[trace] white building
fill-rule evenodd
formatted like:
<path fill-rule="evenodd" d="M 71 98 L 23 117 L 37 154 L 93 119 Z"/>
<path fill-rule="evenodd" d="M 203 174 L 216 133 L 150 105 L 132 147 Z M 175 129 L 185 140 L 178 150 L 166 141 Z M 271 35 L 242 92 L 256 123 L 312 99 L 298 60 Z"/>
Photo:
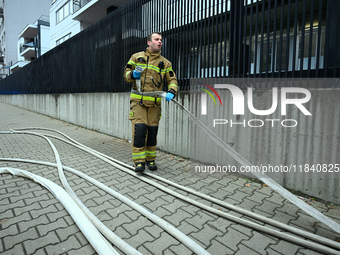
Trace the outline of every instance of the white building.
<path fill-rule="evenodd" d="M 51 36 L 50 45 L 51 49 L 95 23 L 106 16 L 109 13 L 113 11 L 124 4 L 128 2 L 123 0 L 54 0 L 50 12 L 50 30 Z"/>
<path fill-rule="evenodd" d="M 43 15 L 48 16 L 50 8 L 51 8 L 52 0 L 18 0 L 14 1 L 4 0 L 0 0 L 0 57 L 0 79 L 7 75 L 11 73 L 10 67 L 14 64 L 19 60 L 18 51 L 18 45 L 19 35 L 28 24 L 33 22 Z"/>
<path fill-rule="evenodd" d="M 49 16 L 42 16 L 33 24 L 28 24 L 19 35 L 19 40 L 17 44 L 17 49 L 18 61 L 10 67 L 12 73 L 13 72 L 21 68 L 27 64 L 31 61 L 42 55 L 50 49 L 50 39 Z"/>

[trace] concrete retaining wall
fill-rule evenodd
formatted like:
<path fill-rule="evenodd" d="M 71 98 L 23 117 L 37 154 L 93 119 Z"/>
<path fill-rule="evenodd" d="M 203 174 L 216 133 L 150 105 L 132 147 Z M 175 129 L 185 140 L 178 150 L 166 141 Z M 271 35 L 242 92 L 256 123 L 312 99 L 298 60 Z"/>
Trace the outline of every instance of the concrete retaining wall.
<path fill-rule="evenodd" d="M 312 97 L 309 103 L 304 106 L 311 111 L 312 116 L 303 116 L 300 110 L 292 108 L 284 119 L 297 119 L 299 128 L 272 128 L 267 122 L 265 127 L 257 128 L 244 127 L 232 128 L 225 126 L 217 127 L 223 130 L 223 139 L 237 151 L 254 165 L 269 164 L 274 165 L 294 165 L 298 167 L 305 164 L 313 165 L 322 164 L 340 164 L 339 150 L 340 151 L 339 123 L 340 107 L 337 102 L 340 95 L 340 89 L 311 89 Z M 128 119 L 129 107 L 129 93 L 90 93 L 88 94 L 34 95 L 0 95 L 0 101 L 59 119 L 121 138 L 131 140 L 131 125 Z M 162 118 L 158 138 L 158 147 L 162 150 L 186 157 L 190 157 L 190 135 L 195 128 L 191 129 L 191 125 L 187 116 L 176 106 L 163 100 L 162 104 Z M 335 203 L 340 203 L 339 177 L 340 173 L 332 173 L 331 177 L 324 174 L 310 172 L 307 177 L 292 174 L 276 175 L 274 179 L 285 187 L 294 190 Z M 232 96 L 227 90 L 219 93 L 226 106 L 222 108 L 214 108 L 215 114 L 221 118 L 232 119 Z M 260 91 L 254 95 L 254 107 L 258 109 L 267 109 L 271 106 L 264 103 L 271 104 L 271 91 Z M 215 163 L 229 163 L 237 165 L 232 159 L 228 159 L 224 153 L 210 155 L 207 149 L 206 162 Z M 177 100 L 188 109 L 194 110 L 200 103 L 198 98 L 195 104 L 188 105 L 194 100 L 186 93 L 181 93 Z M 238 116 L 236 120 L 263 119 L 250 114 L 246 112 L 244 116 Z M 282 119 L 279 109 L 269 117 L 262 118 Z M 205 138 L 198 133 L 204 144 L 210 138 Z M 253 121 L 253 125 L 259 124 Z"/>
<path fill-rule="evenodd" d="M 128 119 L 129 111 L 129 99 L 130 93 L 85 93 L 79 94 L 76 93 L 72 94 L 29 94 L 7 95 L 0 95 L 0 101 L 55 118 L 62 120 L 120 138 L 131 140 L 131 123 Z M 159 149 L 172 153 L 186 157 L 190 157 L 189 128 L 189 121 L 177 107 L 163 100 L 162 104 L 162 118 L 160 124 L 158 139 L 158 145 Z M 177 99 L 188 107 L 188 94 L 183 94 Z"/>

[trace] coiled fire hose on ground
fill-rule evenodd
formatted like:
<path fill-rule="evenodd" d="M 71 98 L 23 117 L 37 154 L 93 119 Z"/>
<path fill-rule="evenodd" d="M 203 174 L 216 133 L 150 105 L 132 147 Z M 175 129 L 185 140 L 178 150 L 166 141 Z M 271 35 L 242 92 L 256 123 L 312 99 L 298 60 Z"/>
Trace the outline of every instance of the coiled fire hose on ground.
<path fill-rule="evenodd" d="M 74 220 L 77 225 L 81 231 L 98 254 L 110 254 L 118 255 L 119 253 L 115 251 L 111 245 L 107 241 L 100 233 L 80 208 L 66 191 L 59 186 L 53 182 L 45 178 L 36 175 L 24 170 L 13 168 L 6 167 L 2 167 L 0 170 L 0 174 L 8 173 L 13 175 L 25 177 L 30 179 L 38 183 L 50 191 L 62 204 L 67 211 Z"/>
<path fill-rule="evenodd" d="M 67 181 L 63 172 L 63 167 L 60 160 L 59 154 L 57 150 L 54 145 L 47 136 L 36 133 L 31 132 L 17 131 L 12 131 L 10 132 L 5 132 L 8 134 L 25 134 L 38 136 L 45 139 L 50 145 L 55 155 L 56 160 L 57 164 L 55 164 L 58 170 L 59 177 L 63 185 L 67 192 L 100 231 L 106 237 L 118 247 L 127 254 L 141 254 L 122 240 L 111 231 L 95 217 L 81 201 L 74 192 L 69 185 Z M 191 250 L 196 254 L 208 255 L 209 253 L 187 236 L 173 226 L 162 219 L 131 200 L 112 190 L 109 188 L 111 194 L 139 212 L 158 225 L 170 234 L 179 240 Z M 80 173 L 76 171 L 73 171 L 79 175 Z M 87 176 L 83 174 L 80 176 L 84 177 Z M 0 132 L 0 134 L 4 134 L 4 132 Z M 21 161 L 18 158 L 17 161 Z"/>

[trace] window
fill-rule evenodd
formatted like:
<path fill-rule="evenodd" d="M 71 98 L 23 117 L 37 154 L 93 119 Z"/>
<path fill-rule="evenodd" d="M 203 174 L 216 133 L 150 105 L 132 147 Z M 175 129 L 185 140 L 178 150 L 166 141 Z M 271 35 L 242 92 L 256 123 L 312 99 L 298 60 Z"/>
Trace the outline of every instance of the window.
<path fill-rule="evenodd" d="M 56 46 L 57 46 L 65 41 L 71 37 L 71 33 L 70 33 L 65 36 L 61 38 L 56 41 Z"/>
<path fill-rule="evenodd" d="M 318 29 L 316 26 L 312 31 L 306 30 L 304 37 L 304 41 L 302 45 L 302 32 L 298 36 L 298 52 L 297 67 L 299 70 L 302 63 L 303 69 L 306 70 L 308 69 L 308 65 L 310 64 L 311 68 L 315 70 L 317 59 L 319 59 L 319 68 L 323 68 L 324 51 L 325 45 L 325 30 L 323 26 L 319 34 Z"/>
<path fill-rule="evenodd" d="M 57 24 L 63 20 L 70 15 L 71 11 L 71 1 L 69 1 L 64 5 L 58 10 L 57 9 L 56 16 L 56 22 Z"/>

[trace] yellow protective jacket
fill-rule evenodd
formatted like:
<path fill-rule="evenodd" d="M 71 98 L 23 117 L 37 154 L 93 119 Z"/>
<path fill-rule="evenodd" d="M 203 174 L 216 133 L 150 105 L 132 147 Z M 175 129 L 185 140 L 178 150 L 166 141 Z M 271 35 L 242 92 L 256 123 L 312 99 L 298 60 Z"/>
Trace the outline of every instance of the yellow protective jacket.
<path fill-rule="evenodd" d="M 137 93 L 137 88 L 135 80 L 132 75 L 132 71 L 138 66 L 141 66 L 144 70 L 141 76 L 141 92 L 145 92 L 162 91 L 163 87 L 163 81 L 166 80 L 168 87 L 168 92 L 170 90 L 176 94 L 178 89 L 178 85 L 175 73 L 173 71 L 171 62 L 162 56 L 161 55 L 161 51 L 157 52 L 154 52 L 148 49 L 147 50 L 133 54 L 125 67 L 124 75 L 124 79 L 128 82 L 133 82 L 133 86 L 130 99 L 131 101 L 140 102 L 147 106 L 160 105 L 161 101 L 160 97 L 149 95 L 148 96 Z"/>

